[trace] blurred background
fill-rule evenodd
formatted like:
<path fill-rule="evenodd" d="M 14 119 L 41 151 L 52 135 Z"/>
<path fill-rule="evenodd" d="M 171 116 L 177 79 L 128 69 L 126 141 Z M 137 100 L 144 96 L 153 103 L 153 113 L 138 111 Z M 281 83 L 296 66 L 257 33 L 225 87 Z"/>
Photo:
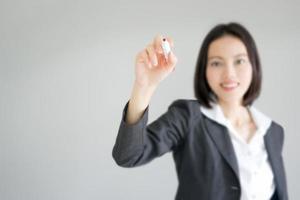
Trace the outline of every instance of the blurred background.
<path fill-rule="evenodd" d="M 0 200 L 67 200 L 126 199 L 131 200 L 174 199 L 178 184 L 172 154 L 168 153 L 144 166 L 128 169 L 117 166 L 111 154 L 119 126 L 123 108 L 130 97 L 134 78 L 134 61 L 136 54 L 152 41 L 156 33 L 172 37 L 175 43 L 174 52 L 179 59 L 175 72 L 162 82 L 156 91 L 150 104 L 149 123 L 166 111 L 171 102 L 179 98 L 194 98 L 193 89 L 193 78 L 198 51 L 205 35 L 216 24 L 234 21 L 243 24 L 254 37 L 260 54 L 263 70 L 263 89 L 260 97 L 254 105 L 285 128 L 284 158 L 288 181 L 289 199 L 297 199 L 300 195 L 298 184 L 300 177 L 299 145 L 300 137 L 297 125 L 297 115 L 300 111 L 299 77 L 300 71 L 299 61 L 300 55 L 300 1 L 249 1 L 187 1 L 152 1 L 134 0 L 130 1 L 74 0 L 31 0 L 27 1 L 15 0 L 0 0 Z"/>

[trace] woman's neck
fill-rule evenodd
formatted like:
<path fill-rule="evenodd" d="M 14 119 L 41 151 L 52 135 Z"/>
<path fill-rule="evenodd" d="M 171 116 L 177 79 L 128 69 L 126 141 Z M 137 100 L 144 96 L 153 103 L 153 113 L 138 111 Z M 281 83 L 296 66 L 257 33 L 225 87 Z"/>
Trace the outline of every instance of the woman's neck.
<path fill-rule="evenodd" d="M 234 126 L 238 126 L 238 127 L 252 122 L 251 116 L 247 108 L 240 103 L 229 103 L 219 102 L 219 104 L 224 114 L 224 115 Z"/>

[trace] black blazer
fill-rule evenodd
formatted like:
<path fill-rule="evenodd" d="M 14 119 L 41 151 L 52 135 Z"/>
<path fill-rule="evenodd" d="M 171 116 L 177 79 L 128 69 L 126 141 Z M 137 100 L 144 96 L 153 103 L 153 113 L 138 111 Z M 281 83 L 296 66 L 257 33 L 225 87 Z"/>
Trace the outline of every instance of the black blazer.
<path fill-rule="evenodd" d="M 167 111 L 147 126 L 149 105 L 146 109 L 142 117 L 137 123 L 130 125 L 125 122 L 126 113 L 129 101 L 125 105 L 115 144 L 112 153 L 113 157 L 117 164 L 123 167 L 133 167 L 145 164 L 157 157 L 161 156 L 167 152 L 172 151 L 179 183 L 175 199 L 180 200 L 239 200 L 241 193 L 241 186 L 239 180 L 239 170 L 236 157 L 227 128 L 203 115 L 200 110 L 200 105 L 197 100 L 186 100 L 183 99 L 174 101 L 169 107 Z M 282 151 L 284 136 L 284 129 L 273 120 L 264 138 L 265 144 L 272 170 L 274 174 L 276 189 L 272 199 L 288 200 L 286 177 L 282 155 Z"/>

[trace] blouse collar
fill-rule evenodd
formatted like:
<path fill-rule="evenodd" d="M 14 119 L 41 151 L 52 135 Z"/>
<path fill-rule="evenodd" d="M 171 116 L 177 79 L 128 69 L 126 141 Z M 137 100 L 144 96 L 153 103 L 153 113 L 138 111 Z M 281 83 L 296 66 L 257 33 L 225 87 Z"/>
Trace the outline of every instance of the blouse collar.
<path fill-rule="evenodd" d="M 211 103 L 212 107 L 213 108 L 207 108 L 203 106 L 200 106 L 200 108 L 201 112 L 209 118 L 227 127 L 230 127 L 231 125 L 229 121 L 225 116 L 219 104 L 215 103 Z M 267 116 L 260 111 L 252 105 L 251 107 L 250 105 L 246 107 L 250 112 L 259 132 L 265 135 L 267 130 L 271 124 L 272 120 Z"/>

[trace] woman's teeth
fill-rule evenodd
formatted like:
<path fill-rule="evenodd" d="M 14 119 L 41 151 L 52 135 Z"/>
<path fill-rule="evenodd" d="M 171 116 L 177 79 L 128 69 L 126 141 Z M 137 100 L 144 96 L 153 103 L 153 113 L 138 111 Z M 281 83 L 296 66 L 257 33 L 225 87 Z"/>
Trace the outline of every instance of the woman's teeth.
<path fill-rule="evenodd" d="M 237 83 L 233 83 L 231 84 L 220 84 L 224 87 L 229 88 L 235 87 L 239 84 Z"/>
<path fill-rule="evenodd" d="M 234 90 L 237 86 L 238 88 L 239 83 L 231 83 L 229 84 L 221 84 L 221 86 L 225 91 L 229 91 Z"/>

